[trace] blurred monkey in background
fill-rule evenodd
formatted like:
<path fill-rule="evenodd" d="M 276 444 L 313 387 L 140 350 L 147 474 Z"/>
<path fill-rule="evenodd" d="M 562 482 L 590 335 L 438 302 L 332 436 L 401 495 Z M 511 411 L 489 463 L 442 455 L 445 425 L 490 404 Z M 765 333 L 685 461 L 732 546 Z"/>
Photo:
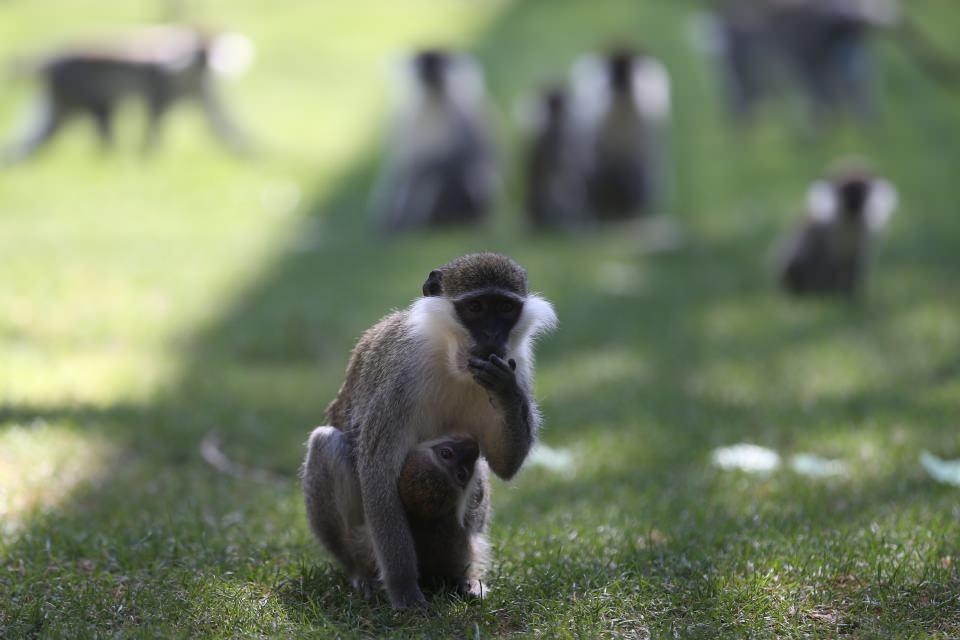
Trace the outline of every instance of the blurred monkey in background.
<path fill-rule="evenodd" d="M 542 91 L 527 124 L 532 132 L 525 162 L 527 208 L 533 228 L 572 229 L 583 225 L 587 218 L 588 208 L 585 175 L 584 139 L 573 112 L 574 106 L 570 93 L 565 87 L 558 85 L 548 87 Z"/>
<path fill-rule="evenodd" d="M 717 57 L 731 112 L 739 122 L 749 122 L 764 99 L 789 87 L 797 87 L 817 119 L 848 110 L 864 119 L 875 113 L 873 64 L 868 39 L 874 29 L 897 25 L 899 15 L 896 0 L 722 0 L 714 3 L 709 16 L 695 35 L 700 45 Z"/>
<path fill-rule="evenodd" d="M 585 55 L 574 65 L 573 76 L 577 113 L 587 136 L 587 183 L 589 203 L 596 217 L 601 220 L 620 220 L 633 218 L 662 206 L 666 190 L 667 168 L 666 129 L 670 114 L 670 81 L 665 67 L 653 57 L 626 49 L 620 49 L 606 56 Z"/>
<path fill-rule="evenodd" d="M 831 172 L 831 177 L 813 182 L 807 193 L 806 218 L 784 246 L 779 261 L 779 278 L 784 289 L 790 294 L 838 294 L 850 297 L 858 296 L 863 290 L 867 263 L 874 236 L 884 228 L 897 203 L 897 192 L 890 182 L 876 176 L 860 161 L 845 161 Z"/>
<path fill-rule="evenodd" d="M 711 14 L 697 14 L 693 35 L 697 46 L 716 58 L 729 109 L 738 123 L 750 123 L 760 103 L 770 91 L 772 78 L 770 51 L 772 47 L 768 16 L 761 2 L 757 0 L 727 0 L 716 4 Z"/>
<path fill-rule="evenodd" d="M 486 112 L 486 96 L 482 71 L 472 58 L 464 54 L 435 49 L 419 51 L 404 62 L 398 74 L 400 94 L 399 106 L 394 114 L 385 167 L 374 191 L 373 202 L 383 228 L 389 232 L 459 223 L 477 223 L 486 218 L 497 190 L 498 176 Z"/>
<path fill-rule="evenodd" d="M 863 119 L 870 117 L 875 113 L 874 96 L 874 65 L 868 39 L 874 28 L 894 26 L 898 17 L 897 5 L 892 0 L 768 0 L 771 6 L 769 14 L 771 38 L 781 53 L 786 69 L 805 94 L 811 108 L 818 119 L 847 111 Z"/>
<path fill-rule="evenodd" d="M 0 157 L 0 161 L 11 163 L 25 159 L 40 149 L 56 135 L 67 122 L 79 116 L 92 118 L 103 147 L 109 147 L 113 140 L 113 119 L 119 106 L 127 99 L 141 99 L 147 110 L 147 127 L 143 145 L 145 151 L 152 151 L 158 144 L 164 115 L 177 102 L 192 101 L 199 104 L 217 138 L 229 148 L 237 153 L 250 151 L 249 141 L 228 115 L 215 86 L 215 75 L 235 75 L 245 70 L 253 59 L 253 45 L 245 36 L 233 33 L 216 34 L 185 26 L 166 25 L 140 28 L 128 33 L 125 38 L 63 49 L 20 70 L 40 77 L 45 90 L 33 113 L 33 124 Z"/>

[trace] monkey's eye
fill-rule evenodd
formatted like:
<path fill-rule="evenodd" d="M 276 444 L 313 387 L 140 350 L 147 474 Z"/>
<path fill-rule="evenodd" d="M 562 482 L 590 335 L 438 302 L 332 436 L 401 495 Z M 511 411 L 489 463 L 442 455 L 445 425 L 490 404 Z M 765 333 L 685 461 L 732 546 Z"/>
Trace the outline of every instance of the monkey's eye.
<path fill-rule="evenodd" d="M 509 314 L 513 313 L 516 308 L 516 304 L 511 301 L 505 300 L 498 303 L 498 311 L 502 314 Z"/>
<path fill-rule="evenodd" d="M 469 474 L 468 470 L 464 467 L 457 468 L 457 477 L 458 481 L 462 482 L 466 482 L 468 478 Z"/>
<path fill-rule="evenodd" d="M 453 450 L 449 447 L 442 447 L 437 451 L 440 457 L 445 460 L 449 460 L 453 458 Z"/>
<path fill-rule="evenodd" d="M 483 312 L 484 306 L 482 302 L 478 300 L 473 300 L 468 303 L 466 307 L 468 312 L 475 315 L 478 315 Z"/>

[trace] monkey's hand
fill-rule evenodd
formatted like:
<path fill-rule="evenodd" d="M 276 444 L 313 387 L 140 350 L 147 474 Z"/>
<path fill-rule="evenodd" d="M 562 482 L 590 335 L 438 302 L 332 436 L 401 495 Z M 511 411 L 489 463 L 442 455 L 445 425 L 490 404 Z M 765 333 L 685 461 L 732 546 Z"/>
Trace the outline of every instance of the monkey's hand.
<path fill-rule="evenodd" d="M 476 382 L 498 399 L 506 403 L 517 399 L 522 395 L 517 380 L 515 371 L 517 363 L 512 359 L 508 362 L 492 353 L 487 360 L 471 357 L 468 362 L 468 366 Z"/>

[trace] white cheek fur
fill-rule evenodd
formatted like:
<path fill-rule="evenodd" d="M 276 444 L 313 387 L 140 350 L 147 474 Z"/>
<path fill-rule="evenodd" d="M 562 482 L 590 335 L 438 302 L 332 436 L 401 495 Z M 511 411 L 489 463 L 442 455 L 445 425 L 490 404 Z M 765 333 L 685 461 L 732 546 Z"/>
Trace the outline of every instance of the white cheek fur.
<path fill-rule="evenodd" d="M 466 367 L 467 351 L 470 341 L 469 334 L 457 319 L 452 302 L 444 298 L 431 296 L 416 299 L 410 307 L 409 324 L 414 335 L 443 354 L 450 373 L 459 378 L 468 379 L 472 377 Z M 531 366 L 533 341 L 538 335 L 556 328 L 558 321 L 552 304 L 537 294 L 532 294 L 527 297 L 519 319 L 511 334 L 508 346 L 508 355 L 517 359 L 525 367 Z"/>

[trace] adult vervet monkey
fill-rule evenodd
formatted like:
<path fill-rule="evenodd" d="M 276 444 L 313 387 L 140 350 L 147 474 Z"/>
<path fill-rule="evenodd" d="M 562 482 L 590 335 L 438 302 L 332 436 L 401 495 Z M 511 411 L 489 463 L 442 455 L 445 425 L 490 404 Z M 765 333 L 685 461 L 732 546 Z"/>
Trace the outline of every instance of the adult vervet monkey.
<path fill-rule="evenodd" d="M 580 59 L 573 68 L 573 80 L 579 117 L 588 134 L 588 191 L 591 207 L 600 220 L 621 220 L 652 212 L 654 208 L 661 205 L 665 195 L 668 170 L 667 166 L 666 131 L 670 114 L 670 79 L 665 67 L 654 57 L 625 48 L 601 57 L 590 55 Z"/>
<path fill-rule="evenodd" d="M 806 218 L 784 247 L 780 260 L 779 275 L 782 286 L 790 294 L 837 294 L 853 297 L 861 293 L 863 289 L 869 255 L 874 236 L 884 228 L 897 203 L 897 193 L 890 182 L 873 174 L 860 163 L 847 164 L 833 172 L 832 177 L 814 182 L 808 190 Z"/>
<path fill-rule="evenodd" d="M 373 194 L 373 204 L 382 227 L 388 232 L 447 225 L 478 223 L 487 217 L 498 187 L 497 165 L 489 130 L 483 74 L 478 64 L 469 55 L 430 48 L 415 54 L 402 65 L 397 74 L 399 89 L 398 106 L 393 115 L 384 169 Z"/>
<path fill-rule="evenodd" d="M 557 324 L 553 308 L 546 300 L 528 291 L 526 270 L 508 257 L 491 253 L 464 255 L 430 272 L 422 288 L 423 295 L 409 307 L 386 316 L 363 335 L 351 355 L 343 385 L 325 412 L 325 422 L 342 431 L 354 452 L 363 509 L 381 580 L 395 609 L 425 603 L 419 584 L 416 545 L 396 485 L 406 455 L 420 443 L 444 436 L 455 428 L 476 440 L 490 469 L 503 479 L 512 478 L 521 467 L 536 437 L 541 418 L 532 395 L 534 337 Z"/>
<path fill-rule="evenodd" d="M 218 139 L 234 152 L 250 151 L 249 141 L 228 115 L 215 85 L 215 75 L 235 75 L 246 69 L 253 57 L 253 46 L 246 37 L 233 33 L 210 33 L 187 26 L 167 25 L 135 29 L 119 39 L 65 48 L 25 67 L 22 71 L 35 75 L 43 82 L 43 94 L 33 112 L 33 123 L 12 146 L 0 155 L 0 162 L 15 162 L 27 158 L 53 139 L 66 123 L 80 116 L 92 118 L 103 147 L 110 147 L 113 141 L 113 120 L 117 109 L 128 99 L 140 100 L 147 109 L 147 126 L 143 144 L 144 151 L 154 150 L 158 143 L 165 114 L 175 103 L 190 101 L 199 105 Z"/>
<path fill-rule="evenodd" d="M 482 592 L 481 580 L 487 564 L 489 545 L 486 536 L 490 507 L 488 470 L 485 461 L 479 459 L 479 447 L 474 439 L 463 436 L 445 436 L 418 445 L 406 457 L 397 485 L 415 543 L 420 584 L 426 588 L 447 588 L 466 596 L 479 596 Z M 315 535 L 344 568 L 355 588 L 368 597 L 377 581 L 377 564 L 364 514 L 353 449 L 339 430 L 327 426 L 315 428 L 309 439 L 303 477 L 303 486 L 308 519 Z"/>

